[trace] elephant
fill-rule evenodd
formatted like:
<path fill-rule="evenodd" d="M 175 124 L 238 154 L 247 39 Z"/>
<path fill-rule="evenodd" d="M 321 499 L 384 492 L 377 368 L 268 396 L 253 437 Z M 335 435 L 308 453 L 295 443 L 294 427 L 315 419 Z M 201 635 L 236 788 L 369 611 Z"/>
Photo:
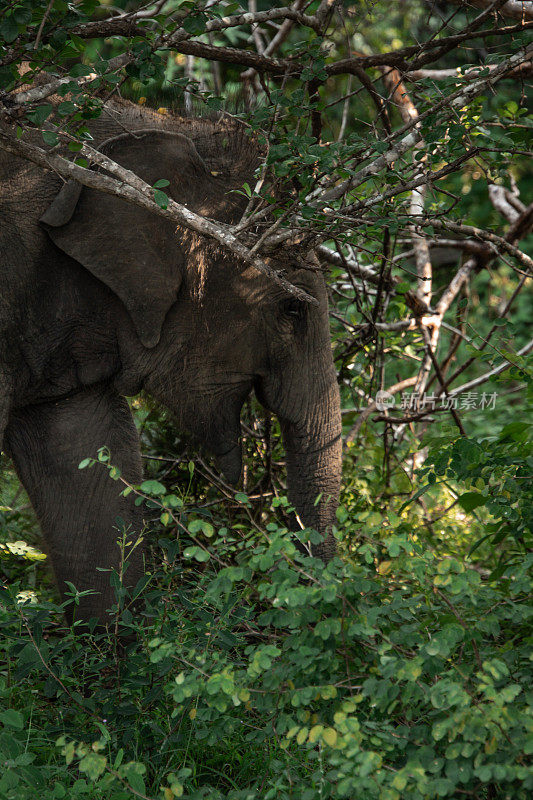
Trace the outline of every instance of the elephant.
<path fill-rule="evenodd" d="M 340 489 L 341 459 L 341 421 L 339 392 L 331 349 L 326 282 L 320 271 L 302 267 L 286 246 L 277 256 L 290 281 L 317 299 L 316 306 L 299 300 L 254 268 L 238 262 L 209 240 L 139 206 L 71 181 L 64 183 L 55 173 L 0 150 L 1 212 L 0 249 L 0 445 L 11 459 L 35 509 L 60 592 L 65 597 L 66 581 L 93 593 L 81 598 L 77 617 L 104 619 L 114 597 L 108 571 L 118 566 L 117 517 L 132 531 L 142 531 L 142 512 L 103 468 L 79 470 L 79 463 L 106 445 L 127 482 L 138 484 L 142 479 L 140 442 L 126 398 L 145 392 L 170 411 L 177 427 L 213 455 L 226 479 L 234 485 L 241 474 L 240 412 L 250 393 L 279 420 L 286 457 L 288 495 L 301 524 L 324 535 L 312 552 L 326 561 L 336 552 L 332 531 Z M 119 98 L 107 102 L 101 116 L 89 123 L 94 146 L 153 186 L 160 178 L 170 181 L 166 193 L 203 217 L 230 224 L 240 221 L 248 199 L 241 190 L 245 181 L 252 185 L 265 155 L 243 123 L 226 114 L 203 118 L 161 113 Z M 133 552 L 126 577 L 132 586 L 143 572 L 143 552 L 140 546 Z"/>

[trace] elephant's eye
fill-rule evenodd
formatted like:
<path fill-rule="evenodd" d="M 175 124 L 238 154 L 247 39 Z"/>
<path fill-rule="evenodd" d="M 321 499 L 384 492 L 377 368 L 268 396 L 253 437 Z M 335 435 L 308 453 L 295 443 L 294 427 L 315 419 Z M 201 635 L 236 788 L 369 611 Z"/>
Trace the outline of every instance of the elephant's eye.
<path fill-rule="evenodd" d="M 282 311 L 283 315 L 295 321 L 300 321 L 306 318 L 307 311 L 307 304 L 303 301 L 301 301 L 295 297 L 291 297 L 282 302 Z"/>

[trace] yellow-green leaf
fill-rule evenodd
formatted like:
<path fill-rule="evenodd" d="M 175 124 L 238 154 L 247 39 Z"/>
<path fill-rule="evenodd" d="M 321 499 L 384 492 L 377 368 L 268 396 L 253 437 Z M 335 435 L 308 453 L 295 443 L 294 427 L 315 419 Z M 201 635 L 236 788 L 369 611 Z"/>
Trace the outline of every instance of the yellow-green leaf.
<path fill-rule="evenodd" d="M 314 743 L 318 740 L 324 729 L 323 725 L 318 724 L 318 725 L 313 726 L 309 734 L 309 742 Z"/>
<path fill-rule="evenodd" d="M 297 744 L 301 745 L 304 743 L 307 738 L 308 732 L 308 728 L 306 727 L 302 727 L 304 728 L 301 728 L 296 738 Z"/>
<path fill-rule="evenodd" d="M 322 739 L 325 743 L 331 747 L 335 746 L 338 738 L 336 730 L 333 728 L 326 728 L 322 734 Z"/>

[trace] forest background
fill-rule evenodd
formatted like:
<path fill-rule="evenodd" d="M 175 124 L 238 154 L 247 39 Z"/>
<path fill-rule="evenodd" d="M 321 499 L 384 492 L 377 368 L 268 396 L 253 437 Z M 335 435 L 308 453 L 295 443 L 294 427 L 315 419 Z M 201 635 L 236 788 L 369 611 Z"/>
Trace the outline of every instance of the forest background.
<path fill-rule="evenodd" d="M 115 92 L 166 114 L 232 113 L 263 138 L 269 154 L 256 186 L 245 185 L 248 224 L 228 243 L 230 253 L 266 269 L 264 259 L 289 237 L 314 246 L 330 287 L 332 343 L 341 390 L 344 431 L 344 480 L 337 529 L 340 556 L 327 566 L 298 552 L 287 530 L 283 460 L 276 423 L 252 401 L 244 409 L 242 429 L 247 459 L 240 491 L 228 487 L 148 397 L 131 400 L 144 448 L 146 481 L 133 490 L 145 507 L 153 564 L 129 596 L 115 574 L 117 603 L 109 636 L 76 623 L 66 628 L 31 509 L 6 457 L 0 511 L 0 726 L 0 798 L 174 798 L 195 799 L 314 798 L 527 798 L 532 793 L 531 544 L 532 517 L 531 380 L 532 175 L 527 94 L 532 72 L 533 3 L 504 0 L 296 1 L 286 6 L 255 0 L 238 2 L 6 0 L 0 11 L 0 147 L 84 182 L 96 159 L 85 125 Z M 170 210 L 164 188 L 135 184 L 131 188 L 162 211 Z M 84 464 L 122 480 L 105 449 Z M 47 100 L 53 90 L 64 95 L 59 121 Z M 24 141 L 28 127 L 42 130 L 42 148 Z M 130 179 L 117 168 L 110 175 L 115 192 Z M 133 632 L 133 642 L 120 645 L 117 631 Z M 19 89 L 35 76 L 43 80 L 37 89 Z M 129 610 L 138 598 L 144 600 L 143 613 Z"/>

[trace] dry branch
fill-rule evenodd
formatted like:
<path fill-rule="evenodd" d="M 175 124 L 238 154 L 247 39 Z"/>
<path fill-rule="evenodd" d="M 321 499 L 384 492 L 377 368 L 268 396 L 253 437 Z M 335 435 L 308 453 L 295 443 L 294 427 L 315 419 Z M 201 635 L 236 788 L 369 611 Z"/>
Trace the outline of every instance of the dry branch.
<path fill-rule="evenodd" d="M 426 226 L 431 226 L 437 229 L 443 230 L 447 230 L 494 245 L 497 250 L 505 252 L 517 259 L 533 277 L 533 260 L 528 255 L 512 244 L 508 240 L 492 232 L 468 225 L 449 220 L 428 218 L 424 218 L 417 223 L 422 228 Z"/>
<path fill-rule="evenodd" d="M 498 66 L 494 64 L 490 64 L 467 68 L 469 69 L 464 70 L 459 67 L 454 69 L 420 69 L 407 72 L 403 75 L 404 79 L 410 82 L 427 79 L 438 81 L 453 78 L 459 81 L 466 80 L 470 78 L 478 76 L 487 70 L 492 71 Z M 533 73 L 533 62 L 527 61 L 507 73 L 504 77 L 506 78 L 527 77 Z"/>
<path fill-rule="evenodd" d="M 431 302 L 432 288 L 432 268 L 429 245 L 425 236 L 418 233 L 415 228 L 411 228 L 412 237 L 418 276 L 418 285 L 417 294 L 422 303 L 429 307 Z M 416 122 L 419 117 L 418 111 L 407 91 L 399 71 L 386 68 L 381 68 L 384 83 L 388 90 L 392 101 L 398 109 L 404 123 L 408 124 L 412 121 Z M 424 213 L 424 204 L 429 181 L 424 179 L 420 184 L 411 190 L 411 198 L 409 208 L 409 214 L 416 217 Z M 413 156 L 423 147 L 424 143 L 422 137 L 414 151 Z M 423 159 L 418 163 L 423 164 Z"/>
<path fill-rule="evenodd" d="M 460 386 L 449 392 L 449 397 L 454 397 L 471 390 L 493 378 L 500 374 L 512 364 L 512 360 L 507 360 L 502 362 L 499 366 L 480 376 Z M 532 340 L 517 352 L 517 356 L 522 357 L 533 351 L 533 340 Z"/>
<path fill-rule="evenodd" d="M 512 223 L 516 222 L 526 209 L 524 205 L 514 197 L 512 193 L 504 187 L 494 184 L 489 184 L 488 189 L 489 197 L 495 209 L 504 216 L 506 220 Z"/>
<path fill-rule="evenodd" d="M 498 13 L 508 17 L 520 20 L 533 20 L 533 2 L 530 0 L 505 0 L 498 9 Z M 456 5 L 460 5 L 466 8 L 473 6 L 482 9 L 489 9 L 491 5 L 495 5 L 488 0 L 450 0 Z"/>

